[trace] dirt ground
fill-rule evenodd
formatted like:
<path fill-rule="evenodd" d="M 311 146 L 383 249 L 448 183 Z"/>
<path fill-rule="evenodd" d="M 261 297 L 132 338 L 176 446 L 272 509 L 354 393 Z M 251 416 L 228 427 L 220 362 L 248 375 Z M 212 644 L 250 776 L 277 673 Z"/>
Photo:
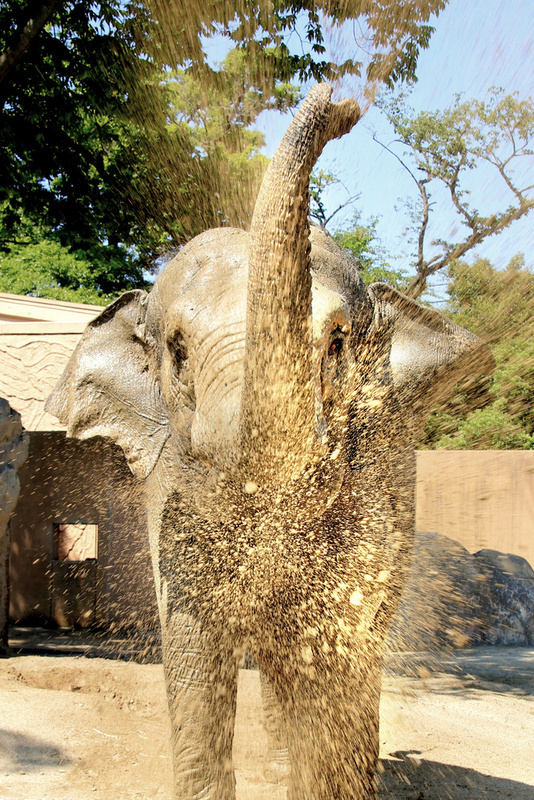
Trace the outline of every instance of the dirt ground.
<path fill-rule="evenodd" d="M 20 655 L 0 662 L 0 798 L 23 798 L 27 800 L 168 800 L 170 796 L 169 732 L 161 665 L 111 659 L 51 654 L 45 655 Z M 534 800 L 534 649 L 505 649 L 487 648 L 431 657 L 425 654 L 389 657 L 381 707 L 381 797 L 397 800 L 486 800 Z M 238 800 L 283 800 L 285 787 L 268 784 L 263 777 L 265 742 L 259 703 L 259 678 L 256 670 L 241 670 L 234 752 Z"/>

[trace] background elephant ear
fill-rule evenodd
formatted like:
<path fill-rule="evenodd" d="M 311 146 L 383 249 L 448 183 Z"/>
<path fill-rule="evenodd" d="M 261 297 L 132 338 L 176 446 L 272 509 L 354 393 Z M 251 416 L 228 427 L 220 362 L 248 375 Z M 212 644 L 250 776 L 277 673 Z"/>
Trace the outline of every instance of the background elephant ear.
<path fill-rule="evenodd" d="M 495 365 L 490 349 L 480 338 L 450 321 L 434 310 L 403 295 L 387 284 L 375 283 L 368 288 L 374 304 L 377 324 L 387 324 L 390 328 L 391 349 L 390 354 L 390 365 L 394 384 L 407 396 L 427 406 L 446 397 L 459 380 L 468 375 L 475 377 L 492 372 Z"/>
<path fill-rule="evenodd" d="M 168 418 L 155 376 L 150 367 L 148 349 L 145 343 L 144 333 L 147 293 L 136 289 L 124 294 L 102 312 L 86 329 L 64 372 L 47 400 L 46 410 L 57 417 L 66 428 L 69 436 L 85 439 L 95 436 L 109 437 L 123 449 L 132 472 L 139 477 L 146 477 L 153 468 L 169 434 Z"/>

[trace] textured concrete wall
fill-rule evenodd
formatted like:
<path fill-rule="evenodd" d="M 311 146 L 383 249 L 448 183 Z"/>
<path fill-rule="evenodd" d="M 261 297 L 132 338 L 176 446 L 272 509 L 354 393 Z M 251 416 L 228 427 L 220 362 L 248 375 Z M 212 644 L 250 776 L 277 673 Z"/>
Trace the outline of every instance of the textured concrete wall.
<path fill-rule="evenodd" d="M 152 628 L 158 623 L 151 564 L 148 552 L 148 538 L 141 486 L 134 480 L 119 449 L 102 439 L 93 439 L 85 442 L 69 439 L 61 432 L 31 433 L 29 459 L 20 471 L 21 490 L 16 511 L 12 517 L 11 582 L 10 618 L 19 622 L 43 623 L 53 618 L 59 624 L 73 624 L 125 628 Z M 77 522 L 98 524 L 98 545 L 96 561 L 61 562 L 54 558 L 54 524 Z M 91 592 L 94 599 L 94 609 L 89 608 Z"/>
<path fill-rule="evenodd" d="M 80 334 L 34 334 L 15 333 L 0 335 L 0 392 L 21 415 L 24 427 L 28 430 L 63 430 L 57 419 L 44 411 L 44 403 L 63 371 L 80 338 Z"/>

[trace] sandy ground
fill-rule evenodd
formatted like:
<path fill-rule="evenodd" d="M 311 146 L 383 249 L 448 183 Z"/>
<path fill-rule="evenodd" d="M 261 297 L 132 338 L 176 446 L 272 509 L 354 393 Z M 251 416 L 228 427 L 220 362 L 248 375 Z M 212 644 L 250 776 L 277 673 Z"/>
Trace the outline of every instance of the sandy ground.
<path fill-rule="evenodd" d="M 24 798 L 28 800 L 146 800 L 170 799 L 170 768 L 169 735 L 161 665 L 67 655 L 21 655 L 0 662 L 0 798 Z M 534 800 L 534 649 L 487 649 L 485 648 L 431 658 L 423 654 L 389 659 L 381 706 L 381 797 L 408 800 L 467 800 L 511 798 L 515 800 Z M 286 789 L 266 783 L 263 777 L 265 742 L 259 703 L 259 678 L 256 670 L 241 670 L 234 754 L 239 800 L 283 800 Z"/>

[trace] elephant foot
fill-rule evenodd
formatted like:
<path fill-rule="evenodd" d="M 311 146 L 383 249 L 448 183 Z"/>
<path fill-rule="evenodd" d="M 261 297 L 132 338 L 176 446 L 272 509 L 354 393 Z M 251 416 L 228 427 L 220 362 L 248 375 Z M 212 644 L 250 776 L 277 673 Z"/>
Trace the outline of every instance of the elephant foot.
<path fill-rule="evenodd" d="M 290 774 L 290 765 L 289 756 L 287 748 L 276 750 L 270 750 L 263 773 L 264 778 L 268 783 L 288 785 Z"/>

